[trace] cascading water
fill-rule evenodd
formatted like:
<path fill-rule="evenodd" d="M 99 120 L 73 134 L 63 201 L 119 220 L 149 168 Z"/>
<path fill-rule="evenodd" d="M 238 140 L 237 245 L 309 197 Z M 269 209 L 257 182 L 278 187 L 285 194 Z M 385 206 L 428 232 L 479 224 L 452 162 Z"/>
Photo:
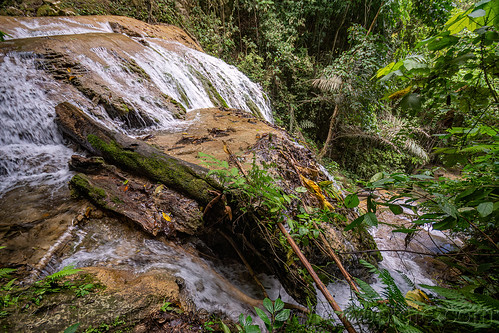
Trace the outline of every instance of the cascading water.
<path fill-rule="evenodd" d="M 122 127 L 121 122 L 111 120 L 101 106 L 95 106 L 91 100 L 73 87 L 69 88 L 40 69 L 33 54 L 12 53 L 0 54 L 0 170 L 0 196 L 11 189 L 25 184 L 62 186 L 71 176 L 66 164 L 73 151 L 65 145 L 53 121 L 55 114 L 54 108 L 59 102 L 72 101 L 95 119 L 116 130 Z M 141 47 L 139 51 L 125 53 L 141 68 L 157 90 L 181 103 L 188 110 L 211 107 L 223 100 L 228 106 L 252 112 L 259 112 L 267 121 L 272 121 L 271 111 L 266 97 L 258 86 L 252 82 L 235 68 L 217 59 L 178 43 L 151 37 L 131 37 Z M 139 272 L 154 268 L 168 269 L 184 279 L 198 306 L 210 311 L 231 309 L 234 315 L 248 311 L 243 305 L 234 301 L 233 296 L 224 291 L 224 286 L 218 283 L 216 274 L 207 275 L 206 266 L 195 261 L 188 254 L 177 251 L 156 240 L 146 239 L 139 241 L 102 230 L 96 233 L 92 230 L 77 230 L 82 238 L 94 238 L 94 244 L 76 242 L 72 251 L 65 256 L 62 263 L 51 263 L 52 270 L 70 263 L 87 266 L 92 265 L 109 265 L 126 268 L 132 268 Z M 98 47 L 90 49 L 91 55 L 77 55 L 79 64 L 92 71 L 114 92 L 130 105 L 155 121 L 155 125 L 144 130 L 182 130 L 183 123 L 166 110 L 158 107 L 155 95 L 128 69 L 123 67 L 113 49 Z M 58 22 L 44 23 L 43 19 L 19 19 L 20 27 L 9 31 L 11 39 L 70 34 L 109 33 L 113 31 L 108 23 L 83 23 L 71 18 L 52 19 Z M 329 287 L 344 308 L 351 295 L 347 286 L 340 283 Z M 392 271 L 404 267 L 397 261 L 398 255 L 385 254 L 382 266 Z M 419 283 L 431 283 L 430 278 L 412 266 L 404 270 Z M 329 313 L 328 307 L 319 307 L 318 312 Z M 386 242 L 386 237 L 379 236 L 378 242 Z M 406 261 L 410 266 L 412 258 Z M 270 293 L 274 299 L 278 296 Z"/>
<path fill-rule="evenodd" d="M 33 55 L 27 54 L 18 54 L 14 55 L 6 55 L 0 63 L 0 70 L 2 74 L 0 78 L 0 196 L 7 190 L 27 183 L 36 185 L 47 184 L 62 186 L 69 178 L 67 162 L 73 151 L 63 145 L 62 137 L 58 132 L 53 119 L 55 115 L 54 107 L 58 102 L 49 92 L 57 86 L 56 82 L 38 72 L 35 68 Z"/>
<path fill-rule="evenodd" d="M 56 105 L 69 100 L 102 124 L 114 130 L 125 131 L 122 121 L 111 119 L 102 106 L 67 82 L 55 79 L 41 56 L 34 52 L 13 52 L 0 50 L 0 167 L 0 196 L 18 187 L 40 187 L 43 196 L 50 197 L 60 187 L 64 187 L 71 176 L 67 163 L 74 151 L 66 145 L 54 122 Z M 188 110 L 211 107 L 218 103 L 255 113 L 260 113 L 267 121 L 273 121 L 268 101 L 258 85 L 254 84 L 234 67 L 196 50 L 192 50 L 176 42 L 168 42 L 156 38 L 144 37 L 141 44 L 138 37 L 133 37 L 137 44 L 144 46 L 140 51 L 127 53 L 128 59 L 133 59 L 149 78 L 149 87 L 153 84 L 156 90 L 175 99 Z M 111 237 L 104 231 L 87 230 L 68 221 L 69 226 L 61 239 L 77 236 L 92 238 L 95 244 L 74 242 L 74 248 L 65 255 L 62 262 L 55 258 L 48 260 L 48 266 L 40 265 L 42 276 L 51 273 L 69 263 L 74 263 L 80 266 L 111 264 L 124 269 L 132 269 L 138 273 L 152 269 L 166 269 L 185 280 L 186 286 L 198 308 L 204 308 L 209 311 L 230 311 L 235 320 L 241 312 L 248 313 L 249 309 L 245 303 L 226 291 L 225 285 L 210 264 L 156 240 L 144 238 L 139 242 L 131 236 L 127 238 L 121 229 Z M 155 125 L 141 129 L 145 132 L 156 130 L 183 130 L 185 123 L 157 105 L 154 93 L 128 69 L 124 67 L 113 50 L 103 47 L 94 47 L 86 54 L 74 55 L 81 67 L 96 74 L 107 88 L 143 114 L 155 120 Z M 67 34 L 108 33 L 113 32 L 108 23 L 91 24 L 78 22 L 70 18 L 58 18 L 56 23 L 47 23 L 42 19 L 18 19 L 21 26 L 9 31 L 11 41 L 16 39 Z M 251 294 L 251 284 L 240 283 L 242 289 Z M 60 195 L 68 195 L 67 191 Z"/>

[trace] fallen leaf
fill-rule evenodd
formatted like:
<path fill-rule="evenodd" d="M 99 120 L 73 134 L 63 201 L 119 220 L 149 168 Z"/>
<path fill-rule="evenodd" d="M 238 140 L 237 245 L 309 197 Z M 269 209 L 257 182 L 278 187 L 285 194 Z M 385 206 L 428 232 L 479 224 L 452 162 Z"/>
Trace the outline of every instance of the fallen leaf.
<path fill-rule="evenodd" d="M 154 191 L 154 195 L 158 195 L 164 188 L 164 186 L 165 185 L 162 184 L 158 185 Z"/>
<path fill-rule="evenodd" d="M 162 214 L 162 215 L 165 220 L 169 222 L 171 221 L 171 217 L 167 214 L 166 215 L 163 211 Z"/>
<path fill-rule="evenodd" d="M 316 196 L 316 198 L 320 201 L 323 208 L 327 208 L 330 210 L 334 210 L 334 207 L 327 201 L 325 197 L 322 193 L 322 191 L 318 185 L 313 181 L 307 178 L 300 174 L 300 178 L 301 178 L 305 186 L 312 194 Z"/>

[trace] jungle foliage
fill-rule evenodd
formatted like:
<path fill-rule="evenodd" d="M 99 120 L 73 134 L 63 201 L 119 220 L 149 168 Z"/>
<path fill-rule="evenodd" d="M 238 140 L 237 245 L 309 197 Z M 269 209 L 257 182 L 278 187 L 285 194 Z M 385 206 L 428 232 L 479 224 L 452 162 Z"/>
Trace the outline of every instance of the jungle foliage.
<path fill-rule="evenodd" d="M 177 0 L 119 1 L 113 7 L 106 1 L 63 1 L 62 7 L 71 7 L 79 14 L 112 14 L 132 16 L 142 20 L 180 25 L 194 35 L 206 51 L 235 65 L 263 87 L 271 98 L 277 121 L 299 137 L 327 162 L 356 179 L 368 190 L 367 210 L 345 228 L 347 232 L 360 226 L 376 226 L 379 222 L 375 214 L 382 206 L 397 214 L 410 209 L 415 217 L 409 226 L 394 226 L 394 231 L 406 234 L 408 241 L 426 226 L 460 235 L 466 241 L 465 246 L 442 258 L 461 278 L 448 288 L 421 286 L 413 287 L 427 290 L 411 300 L 401 294 L 389 273 L 367 265 L 385 285 L 385 292 L 377 292 L 360 280 L 359 304 L 349 309 L 349 317 L 358 322 L 363 322 L 375 331 L 400 332 L 441 332 L 493 330 L 498 324 L 498 267 L 499 163 L 497 159 L 499 135 L 498 123 L 499 103 L 499 0 L 466 1 L 436 0 L 282 0 Z M 283 195 L 263 173 L 256 178 L 265 180 L 268 196 L 253 197 L 275 215 L 293 198 Z M 292 221 L 290 226 L 295 236 L 304 243 L 316 236 L 314 228 L 303 228 L 303 221 Z M 452 167 L 459 171 L 459 178 L 452 180 L 440 176 L 436 167 Z M 351 208 L 359 206 L 358 192 L 345 197 L 345 205 Z M 396 194 L 385 200 L 376 199 L 375 192 L 381 190 L 395 190 Z M 218 176 L 239 179 L 240 183 L 228 184 L 241 187 L 244 182 L 234 169 Z M 20 1 L 5 0 L 1 6 L 14 5 Z M 252 326 L 247 318 L 242 318 L 241 325 Z M 307 221 L 314 217 L 304 214 Z"/>

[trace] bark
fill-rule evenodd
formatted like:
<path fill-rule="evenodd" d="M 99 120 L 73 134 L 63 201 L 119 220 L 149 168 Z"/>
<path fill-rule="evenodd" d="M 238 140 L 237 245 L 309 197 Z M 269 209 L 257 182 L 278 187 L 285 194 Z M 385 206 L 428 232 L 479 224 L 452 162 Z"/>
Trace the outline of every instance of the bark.
<path fill-rule="evenodd" d="M 208 204 L 213 198 L 211 192 L 221 190 L 220 185 L 207 176 L 207 169 L 172 157 L 155 148 L 143 142 L 118 133 L 113 133 L 92 119 L 78 108 L 67 102 L 56 105 L 57 117 L 56 121 L 62 132 L 93 154 L 101 156 L 108 162 L 131 172 L 162 183 L 169 187 L 178 191 L 204 205 Z"/>

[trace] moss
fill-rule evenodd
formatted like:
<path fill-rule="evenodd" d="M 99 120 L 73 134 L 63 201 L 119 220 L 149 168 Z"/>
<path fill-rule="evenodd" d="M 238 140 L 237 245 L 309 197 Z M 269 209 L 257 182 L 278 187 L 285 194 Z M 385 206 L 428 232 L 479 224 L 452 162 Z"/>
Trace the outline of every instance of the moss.
<path fill-rule="evenodd" d="M 118 204 L 122 204 L 125 202 L 116 196 L 114 196 L 111 200 L 113 203 Z"/>
<path fill-rule="evenodd" d="M 213 190 L 212 182 L 206 177 L 201 177 L 192 173 L 192 170 L 181 162 L 173 158 L 169 158 L 158 153 L 148 157 L 133 151 L 123 149 L 116 141 L 106 142 L 95 135 L 88 135 L 87 139 L 93 148 L 100 152 L 104 157 L 112 163 L 121 166 L 138 173 L 177 189 L 198 200 L 203 204 L 207 204 L 212 199 L 208 193 L 208 190 Z"/>
<path fill-rule="evenodd" d="M 249 108 L 252 114 L 259 119 L 263 119 L 261 112 L 257 105 L 251 100 L 248 95 L 245 95 L 245 100 L 246 104 Z"/>
<path fill-rule="evenodd" d="M 151 81 L 151 78 L 144 69 L 139 66 L 134 59 L 121 59 L 122 63 L 122 67 L 129 72 L 137 74 L 140 77 L 149 81 Z"/>
<path fill-rule="evenodd" d="M 228 108 L 228 104 L 226 102 L 221 96 L 210 81 L 203 75 L 193 67 L 189 64 L 189 70 L 202 84 L 210 99 L 213 104 L 219 107 L 223 107 Z"/>
<path fill-rule="evenodd" d="M 37 9 L 37 16 L 56 16 L 58 15 L 58 11 L 48 4 L 44 4 Z"/>
<path fill-rule="evenodd" d="M 162 93 L 161 92 L 161 96 L 165 99 L 167 100 L 167 102 L 171 103 L 176 106 L 179 110 L 179 112 L 178 113 L 182 115 L 186 113 L 186 110 L 184 106 L 179 102 L 172 97 L 166 94 Z"/>
<path fill-rule="evenodd" d="M 77 174 L 73 176 L 69 183 L 72 195 L 75 196 L 83 195 L 91 199 L 95 203 L 103 207 L 107 207 L 107 204 L 105 200 L 107 197 L 106 191 L 103 189 L 92 185 L 85 175 L 81 174 Z"/>

